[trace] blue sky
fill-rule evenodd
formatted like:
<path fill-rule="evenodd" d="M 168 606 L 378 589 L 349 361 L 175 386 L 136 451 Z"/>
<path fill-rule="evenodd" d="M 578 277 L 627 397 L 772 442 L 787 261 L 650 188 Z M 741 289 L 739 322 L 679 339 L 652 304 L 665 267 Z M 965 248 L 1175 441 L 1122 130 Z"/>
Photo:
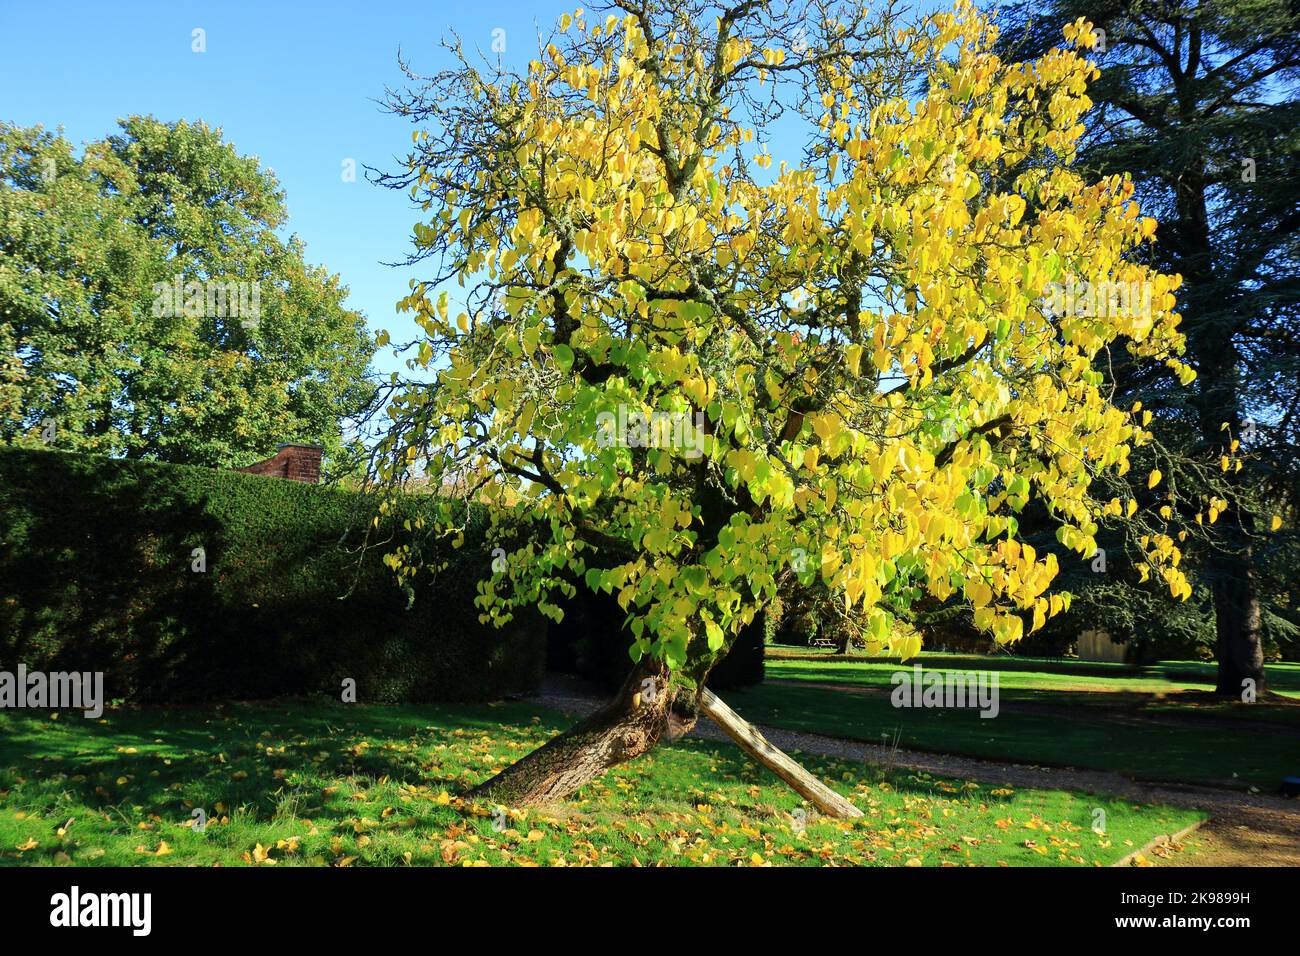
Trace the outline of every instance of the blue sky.
<path fill-rule="evenodd" d="M 309 260 L 340 274 L 351 292 L 348 304 L 365 312 L 373 329 L 410 327 L 395 317 L 394 303 L 405 294 L 411 273 L 381 265 L 406 254 L 410 229 L 417 216 L 403 195 L 365 182 L 362 165 L 390 168 L 410 143 L 410 125 L 379 108 L 385 85 L 399 85 L 403 78 L 396 61 L 399 46 L 417 70 L 428 70 L 448 62 L 438 40 L 454 28 L 467 44 L 490 49 L 495 28 L 505 29 L 506 61 L 524 64 L 536 49 L 536 28 L 577 3 L 517 0 L 369 4 L 352 2 L 276 3 L 223 0 L 134 3 L 0 3 L 0 120 L 27 125 L 62 126 L 73 143 L 97 139 L 114 132 L 117 118 L 136 113 L 167 119 L 202 119 L 220 128 L 241 153 L 255 155 L 274 170 L 286 192 L 290 230 L 305 240 Z M 341 164 L 348 158 L 357 160 L 357 182 L 343 182 Z M 192 52 L 192 30 L 206 31 L 206 53 Z M 391 369 L 391 361 L 379 356 L 379 366 Z"/>
<path fill-rule="evenodd" d="M 366 182 L 362 166 L 393 169 L 410 143 L 411 126 L 379 108 L 385 85 L 398 86 L 405 80 L 396 63 L 399 47 L 415 69 L 427 73 L 450 62 L 438 42 L 455 30 L 468 46 L 490 50 L 496 30 L 504 30 L 506 63 L 522 67 L 536 51 L 538 27 L 548 30 L 560 13 L 577 7 L 577 0 L 492 0 L 371 4 L 325 0 L 309 4 L 243 0 L 49 4 L 0 0 L 0 121 L 63 129 L 75 144 L 113 133 L 118 117 L 149 113 L 162 120 L 201 119 L 220 128 L 241 153 L 255 155 L 276 173 L 286 194 L 290 231 L 305 240 L 309 260 L 340 274 L 350 290 L 349 306 L 364 311 L 372 329 L 390 328 L 396 339 L 414 337 L 414 325 L 393 310 L 415 272 L 381 265 L 404 257 L 416 216 L 404 195 Z M 357 181 L 343 182 L 343 162 L 356 160 Z M 375 361 L 385 371 L 398 367 L 385 349 Z M 193 51 L 195 29 L 204 30 L 205 52 Z M 920 0 L 922 10 L 942 4 Z"/>

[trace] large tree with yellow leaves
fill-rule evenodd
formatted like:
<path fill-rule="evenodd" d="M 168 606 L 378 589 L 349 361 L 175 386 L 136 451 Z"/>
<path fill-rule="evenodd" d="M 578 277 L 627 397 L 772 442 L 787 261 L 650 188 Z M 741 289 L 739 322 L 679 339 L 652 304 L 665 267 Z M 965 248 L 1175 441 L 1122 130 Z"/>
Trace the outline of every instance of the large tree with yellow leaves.
<path fill-rule="evenodd" d="M 917 637 L 895 637 L 892 613 L 925 595 L 969 601 L 977 624 L 1008 644 L 1061 609 L 1069 598 L 1048 591 L 1058 566 L 1018 540 L 1017 514 L 1032 497 L 1047 505 L 1064 545 L 1088 558 L 1099 518 L 1135 507 L 1089 494 L 1100 472 L 1127 470 L 1130 449 L 1146 437 L 1139 412 L 1112 406 L 1093 360 L 1116 347 L 1162 361 L 1184 379 L 1172 277 L 1154 273 L 1126 255 L 1154 234 L 1121 175 L 1090 183 L 1069 169 L 1095 67 L 1077 50 L 1093 40 L 1082 20 L 1065 30 L 1061 46 L 1026 64 L 1006 64 L 991 52 L 996 27 L 968 4 L 907 24 L 890 4 L 622 0 L 606 12 L 569 14 L 523 74 L 473 65 L 452 42 L 457 66 L 392 95 L 391 106 L 417 124 L 407 169 L 385 178 L 423 206 L 414 256 L 436 271 L 401 303 L 423 330 L 411 360 L 430 374 L 395 397 L 377 476 L 392 483 L 416 467 L 491 505 L 503 550 L 479 587 L 484 617 L 500 622 L 525 605 L 556 617 L 561 597 L 580 585 L 616 594 L 636 638 L 629 681 L 609 705 L 488 781 L 478 792 L 517 807 L 566 796 L 605 770 L 689 728 L 702 710 L 728 724 L 739 741 L 797 785 L 813 788 L 703 688 L 709 670 L 787 578 L 820 579 L 862 622 L 870 644 L 911 657 Z M 1142 308 L 1086 309 L 1062 293 L 1075 279 L 1141 291 Z M 388 558 L 403 577 L 418 572 L 420 533 L 452 533 L 463 510 L 449 504 L 438 528 L 417 528 Z M 1150 564 L 1178 596 L 1188 593 L 1173 540 L 1149 538 Z M 854 812 L 832 796 L 814 801 L 829 812 Z"/>

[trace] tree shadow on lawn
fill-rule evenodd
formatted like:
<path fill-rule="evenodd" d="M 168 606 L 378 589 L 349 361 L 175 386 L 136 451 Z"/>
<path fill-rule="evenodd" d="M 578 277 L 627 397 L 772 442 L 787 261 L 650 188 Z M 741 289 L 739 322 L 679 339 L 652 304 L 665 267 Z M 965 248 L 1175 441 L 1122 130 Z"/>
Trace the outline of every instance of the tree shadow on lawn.
<path fill-rule="evenodd" d="M 793 683 L 762 685 L 734 693 L 731 704 L 750 721 L 788 729 L 833 735 L 876 745 L 886 742 L 906 748 L 965 755 L 1006 762 L 1116 771 L 1137 778 L 1243 787 L 1248 783 L 1272 790 L 1286 773 L 1294 773 L 1294 731 L 1279 724 L 1276 734 L 1243 733 L 1240 727 L 1197 722 L 1171 723 L 1096 719 L 1091 709 L 1045 713 L 1007 707 L 992 719 L 984 719 L 972 708 L 895 708 L 887 694 L 854 694 Z"/>
<path fill-rule="evenodd" d="M 98 721 L 64 713 L 56 721 L 47 714 L 13 711 L 0 719 L 0 787 L 9 788 L 19 781 L 55 787 L 60 795 L 98 811 L 131 804 L 154 813 L 200 796 L 213 805 L 245 806 L 260 814 L 272 812 L 269 795 L 300 784 L 339 779 L 444 788 L 453 796 L 566 727 L 571 718 L 523 704 L 403 707 L 294 703 L 217 705 L 212 707 L 130 708 L 108 712 Z M 617 767 L 606 779 L 634 781 L 641 796 L 648 801 L 679 801 L 729 783 L 779 788 L 794 806 L 801 799 L 731 744 L 683 739 L 656 749 L 650 758 Z M 889 781 L 899 789 L 924 794 L 934 790 L 934 781 L 857 762 L 804 754 L 799 759 L 844 790 L 842 775 L 851 773 L 855 781 Z M 657 758 L 669 751 L 687 755 L 696 777 L 661 773 Z M 471 757 L 439 760 L 440 753 L 454 746 Z"/>
<path fill-rule="evenodd" d="M 231 864 L 261 843 L 270 847 L 279 838 L 304 838 L 302 855 L 283 861 L 326 863 L 356 854 L 369 863 L 399 863 L 414 849 L 416 862 L 439 862 L 440 841 L 449 828 L 492 838 L 491 808 L 479 807 L 475 817 L 451 799 L 566 727 L 569 718 L 525 704 L 385 707 L 294 701 L 268 704 L 114 711 L 101 723 L 65 713 L 56 720 L 19 711 L 0 716 L 0 833 L 0 864 L 36 865 L 62 862 Z M 618 845 L 624 825 L 643 826 L 650 837 L 663 826 L 680 826 L 705 803 L 734 823 L 788 834 L 795 809 L 807 805 L 775 776 L 727 743 L 686 739 L 662 746 L 646 757 L 617 768 L 564 804 L 564 813 L 614 827 L 601 837 Z M 994 818 L 1035 812 L 1085 828 L 1096 806 L 1128 810 L 1111 798 L 970 786 L 912 771 L 884 769 L 856 761 L 799 755 L 810 769 L 855 800 L 884 800 L 882 822 L 901 819 L 926 802 L 965 816 L 973 831 L 995 841 Z M 189 829 L 195 807 L 218 823 L 201 835 Z M 828 821 L 821 820 L 816 841 L 844 835 Z M 55 838 L 54 831 L 74 816 L 70 836 Z M 25 851 L 18 846 L 33 835 L 39 845 Z M 154 859 L 165 842 L 170 855 Z"/>
<path fill-rule="evenodd" d="M 272 819 L 288 797 L 295 797 L 297 815 L 339 819 L 349 804 L 324 793 L 327 783 L 369 786 L 380 779 L 455 792 L 486 773 L 459 759 L 444 764 L 438 760 L 438 748 L 458 743 L 490 764 L 487 742 L 527 747 L 562 727 L 562 717 L 550 723 L 534 709 L 512 704 L 444 707 L 350 707 L 332 701 L 172 708 L 126 708 L 108 712 L 98 721 L 65 712 L 55 720 L 45 713 L 12 711 L 0 716 L 0 803 L 16 792 L 30 804 L 81 806 L 112 816 L 125 807 L 180 823 L 190 818 L 191 807 L 245 808 L 259 819 Z"/>

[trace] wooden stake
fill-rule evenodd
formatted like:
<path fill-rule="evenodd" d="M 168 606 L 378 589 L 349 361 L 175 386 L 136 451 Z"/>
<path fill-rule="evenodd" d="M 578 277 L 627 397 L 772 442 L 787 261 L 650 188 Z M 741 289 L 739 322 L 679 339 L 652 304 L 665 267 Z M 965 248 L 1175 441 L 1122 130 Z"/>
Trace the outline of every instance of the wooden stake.
<path fill-rule="evenodd" d="M 799 764 L 773 745 L 752 725 L 738 715 L 709 689 L 703 688 L 699 700 L 702 711 L 711 719 L 743 750 L 775 773 L 793 789 L 809 801 L 824 815 L 837 819 L 848 819 L 860 817 L 864 814 L 845 798 L 827 786 Z"/>

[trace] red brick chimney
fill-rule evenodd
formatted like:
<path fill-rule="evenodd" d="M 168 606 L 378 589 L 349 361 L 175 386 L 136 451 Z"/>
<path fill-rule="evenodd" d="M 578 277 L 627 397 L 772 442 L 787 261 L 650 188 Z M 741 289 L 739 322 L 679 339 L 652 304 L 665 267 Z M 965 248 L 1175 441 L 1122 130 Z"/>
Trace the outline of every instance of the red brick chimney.
<path fill-rule="evenodd" d="M 314 444 L 296 443 L 279 444 L 277 453 L 272 457 L 235 470 L 246 473 L 319 484 L 321 466 L 322 446 Z"/>

